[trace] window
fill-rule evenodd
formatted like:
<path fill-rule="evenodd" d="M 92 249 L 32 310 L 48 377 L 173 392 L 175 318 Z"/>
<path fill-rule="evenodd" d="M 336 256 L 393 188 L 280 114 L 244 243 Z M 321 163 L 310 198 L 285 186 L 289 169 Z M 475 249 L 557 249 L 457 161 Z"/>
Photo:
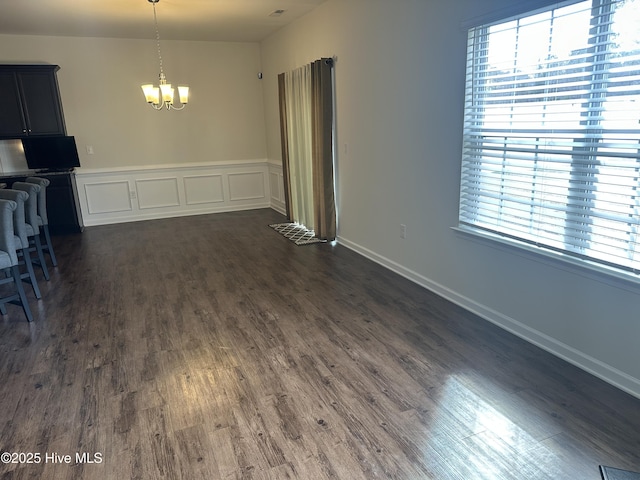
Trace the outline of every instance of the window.
<path fill-rule="evenodd" d="M 468 42 L 464 132 L 459 219 L 462 228 L 491 233 L 552 251 L 640 274 L 640 28 L 640 0 L 588 0 L 554 5 L 551 9 L 469 29 Z"/>

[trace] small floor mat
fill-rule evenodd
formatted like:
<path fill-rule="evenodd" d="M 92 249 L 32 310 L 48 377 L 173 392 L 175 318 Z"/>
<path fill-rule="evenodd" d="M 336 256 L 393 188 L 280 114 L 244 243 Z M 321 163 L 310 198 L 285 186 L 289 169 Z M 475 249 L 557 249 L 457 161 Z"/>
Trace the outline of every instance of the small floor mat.
<path fill-rule="evenodd" d="M 293 242 L 297 245 L 305 245 L 317 243 L 322 243 L 327 241 L 315 237 L 315 232 L 306 228 L 305 226 L 297 223 L 270 224 L 269 226 L 279 233 Z"/>

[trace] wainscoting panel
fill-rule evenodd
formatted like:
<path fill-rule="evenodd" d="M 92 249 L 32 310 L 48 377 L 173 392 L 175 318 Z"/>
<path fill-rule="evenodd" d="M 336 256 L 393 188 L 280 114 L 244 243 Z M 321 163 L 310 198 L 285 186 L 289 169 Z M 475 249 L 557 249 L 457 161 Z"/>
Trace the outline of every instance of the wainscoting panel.
<path fill-rule="evenodd" d="M 176 176 L 169 178 L 159 178 L 135 180 L 138 199 L 138 204 L 140 209 L 153 209 L 171 207 L 176 207 L 180 206 L 178 187 L 178 180 Z"/>
<path fill-rule="evenodd" d="M 150 219 L 272 207 L 269 174 L 270 164 L 264 160 L 202 164 L 193 164 L 110 169 L 76 169 L 79 201 L 84 224 L 88 226 L 146 220 Z"/>
<path fill-rule="evenodd" d="M 276 200 L 281 201 L 279 189 L 279 181 L 280 179 L 278 173 L 270 170 L 269 173 L 269 182 L 270 186 L 271 198 Z"/>
<path fill-rule="evenodd" d="M 219 174 L 214 175 L 193 175 L 184 177 L 185 201 L 187 205 L 198 205 L 224 202 L 225 199 L 223 187 L 223 176 Z"/>
<path fill-rule="evenodd" d="M 266 197 L 265 180 L 265 172 L 260 171 L 256 172 L 236 173 L 228 175 L 230 198 L 231 202 L 246 200 L 252 200 Z"/>
<path fill-rule="evenodd" d="M 270 202 L 273 209 L 286 216 L 286 206 L 284 190 L 284 178 L 282 165 L 277 163 L 269 162 L 268 166 L 269 176 Z"/>
<path fill-rule="evenodd" d="M 97 182 L 84 183 L 83 188 L 79 187 L 79 196 L 84 198 L 88 215 L 99 215 L 112 214 L 120 212 L 129 212 L 133 210 L 131 199 L 129 193 L 129 183 L 126 181 L 95 181 Z"/>

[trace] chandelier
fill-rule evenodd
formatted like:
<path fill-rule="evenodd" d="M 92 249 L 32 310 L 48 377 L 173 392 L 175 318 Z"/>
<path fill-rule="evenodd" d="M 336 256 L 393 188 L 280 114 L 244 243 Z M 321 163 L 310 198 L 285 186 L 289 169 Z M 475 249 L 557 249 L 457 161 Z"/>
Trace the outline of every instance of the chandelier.
<path fill-rule="evenodd" d="M 163 63 L 160 48 L 160 38 L 157 19 L 156 5 L 160 0 L 147 0 L 152 4 L 153 8 L 155 28 L 160 70 L 159 77 L 159 87 L 152 84 L 145 84 L 141 86 L 147 102 L 156 110 L 161 110 L 164 106 L 168 110 L 182 110 L 188 102 L 189 87 L 181 85 L 177 86 L 181 107 L 176 107 L 174 103 L 174 96 L 175 90 L 170 83 L 167 83 L 163 70 Z"/>

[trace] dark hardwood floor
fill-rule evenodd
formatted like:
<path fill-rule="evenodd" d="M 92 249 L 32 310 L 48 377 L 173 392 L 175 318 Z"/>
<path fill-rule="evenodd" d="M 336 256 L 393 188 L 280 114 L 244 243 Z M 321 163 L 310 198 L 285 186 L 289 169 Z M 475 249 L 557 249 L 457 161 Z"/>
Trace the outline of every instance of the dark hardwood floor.
<path fill-rule="evenodd" d="M 0 468 L 2 479 L 385 479 L 598 480 L 598 464 L 640 471 L 640 401 L 480 319 L 339 245 L 321 244 L 297 247 L 267 226 L 284 219 L 269 209 L 87 228 L 83 234 L 54 238 L 59 264 L 50 282 L 41 281 L 42 301 L 30 296 L 36 322 L 28 325 L 19 308 L 11 305 L 0 325 L 0 452 L 16 452 Z"/>

